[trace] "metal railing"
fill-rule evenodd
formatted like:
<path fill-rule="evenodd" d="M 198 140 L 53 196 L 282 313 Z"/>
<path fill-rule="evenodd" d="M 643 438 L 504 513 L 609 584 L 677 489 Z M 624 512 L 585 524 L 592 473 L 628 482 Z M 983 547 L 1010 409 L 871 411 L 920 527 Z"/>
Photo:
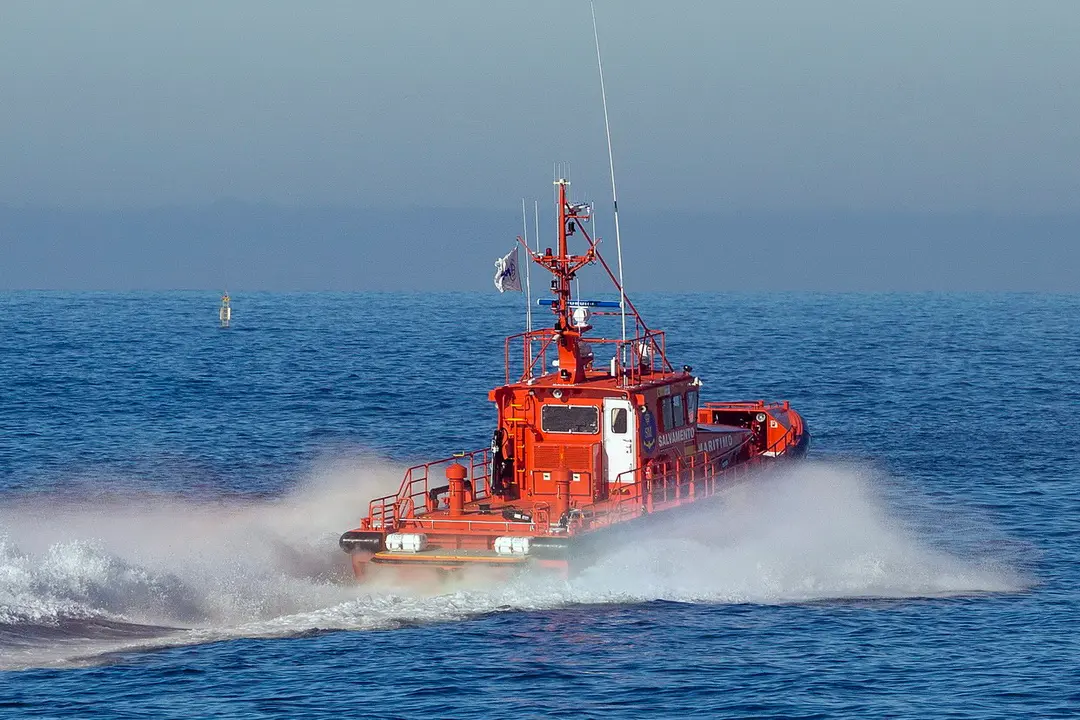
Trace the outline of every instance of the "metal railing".
<path fill-rule="evenodd" d="M 738 454 L 747 450 L 754 440 L 753 436 L 748 436 L 739 444 L 722 452 L 702 451 L 689 456 L 651 464 L 626 471 L 617 476 L 616 482 L 609 485 L 609 500 L 579 508 L 576 518 L 590 529 L 615 524 L 653 512 L 711 496 L 736 479 L 759 467 L 767 458 L 796 441 L 796 427 L 791 427 L 764 451 L 752 454 L 744 460 L 738 462 Z"/>
<path fill-rule="evenodd" d="M 374 499 L 369 503 L 368 528 L 390 532 L 401 526 L 405 520 L 424 516 L 428 511 L 431 490 L 446 485 L 445 470 L 450 464 L 459 463 L 465 466 L 468 472 L 466 480 L 471 482 L 473 500 L 482 500 L 490 497 L 490 449 L 482 448 L 408 468 L 397 493 Z"/>
<path fill-rule="evenodd" d="M 749 435 L 738 444 L 721 452 L 702 451 L 689 456 L 644 465 L 619 474 L 614 483 L 608 483 L 608 498 L 574 509 L 571 522 L 594 528 L 610 525 L 649 513 L 714 495 L 734 479 L 746 474 L 797 441 L 798 428 L 794 425 L 766 449 L 741 460 L 737 457 L 754 442 L 754 437 Z M 446 482 L 444 474 L 446 466 L 457 462 L 466 466 L 472 486 L 472 500 L 490 499 L 490 452 L 487 447 L 408 468 L 398 493 L 371 500 L 365 528 L 393 532 L 409 519 L 422 527 L 428 510 L 431 490 L 440 487 Z M 475 525 L 493 526 L 530 525 L 533 532 L 545 533 L 552 529 L 550 510 L 545 501 L 534 503 L 531 522 L 522 523 L 483 518 L 456 519 L 438 518 L 438 524 L 463 523 L 469 531 Z M 567 529 L 561 518 L 559 528 Z"/>
<path fill-rule="evenodd" d="M 620 385 L 638 384 L 644 375 L 653 373 L 672 372 L 674 368 L 667 359 L 665 333 L 661 331 L 644 331 L 625 341 L 619 339 L 596 337 L 582 337 L 581 342 L 590 346 L 613 345 L 616 364 L 616 376 L 620 378 Z M 548 369 L 548 351 L 556 345 L 557 333 L 552 329 L 541 329 L 506 337 L 504 348 L 505 383 L 510 385 L 515 362 L 513 358 L 512 346 L 516 340 L 522 340 L 522 370 L 516 382 L 522 382 L 545 374 Z M 533 351 L 538 342 L 539 348 Z"/>

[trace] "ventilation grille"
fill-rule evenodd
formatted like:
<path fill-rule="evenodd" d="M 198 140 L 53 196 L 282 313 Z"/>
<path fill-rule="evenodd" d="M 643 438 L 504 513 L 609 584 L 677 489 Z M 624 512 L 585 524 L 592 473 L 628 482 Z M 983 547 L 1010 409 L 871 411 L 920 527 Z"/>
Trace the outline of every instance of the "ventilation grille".
<path fill-rule="evenodd" d="M 592 472 L 593 446 L 585 445 L 536 445 L 535 450 L 535 468 L 548 470 L 564 468 L 568 470 L 583 472 Z"/>

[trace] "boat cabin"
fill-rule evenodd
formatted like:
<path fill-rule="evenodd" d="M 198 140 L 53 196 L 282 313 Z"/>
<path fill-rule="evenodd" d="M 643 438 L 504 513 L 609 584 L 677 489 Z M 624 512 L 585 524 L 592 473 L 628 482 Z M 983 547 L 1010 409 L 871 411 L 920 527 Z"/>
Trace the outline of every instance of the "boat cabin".
<path fill-rule="evenodd" d="M 619 387 L 614 376 L 601 372 L 589 382 L 563 386 L 543 377 L 534 382 L 517 383 L 492 390 L 489 396 L 498 408 L 498 427 L 493 438 L 492 449 L 495 462 L 492 492 L 508 500 L 531 500 L 558 493 L 554 482 L 559 470 L 570 472 L 570 496 L 572 504 L 587 504 L 607 497 L 611 487 L 636 481 L 632 471 L 647 460 L 667 455 L 693 454 L 696 445 L 698 382 L 688 371 L 661 376 L 657 382 L 634 387 Z"/>

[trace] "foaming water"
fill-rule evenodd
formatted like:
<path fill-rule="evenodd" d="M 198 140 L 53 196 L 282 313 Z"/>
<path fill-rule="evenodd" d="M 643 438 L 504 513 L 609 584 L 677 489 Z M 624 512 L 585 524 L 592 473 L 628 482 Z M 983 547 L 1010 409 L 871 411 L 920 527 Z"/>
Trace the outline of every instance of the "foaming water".
<path fill-rule="evenodd" d="M 852 598 L 901 598 L 1019 591 L 1026 585 L 1020 574 L 1008 568 L 1008 559 L 954 554 L 934 531 L 936 516 L 916 517 L 911 508 L 887 500 L 874 483 L 882 478 L 856 468 L 809 463 L 729 489 L 718 502 L 680 514 L 680 524 L 663 524 L 632 533 L 601 554 L 596 563 L 568 583 L 537 575 L 495 584 L 471 577 L 435 590 L 354 585 L 336 541 L 339 532 L 355 525 L 369 498 L 396 488 L 400 470 L 371 461 L 325 469 L 283 497 L 261 501 L 201 501 L 149 495 L 25 500 L 0 506 L 0 636 L 5 668 L 92 662 L 103 653 L 249 637 L 293 636 L 314 630 L 383 628 L 460 619 L 493 612 L 557 608 L 568 604 L 645 602 L 657 599 L 709 603 L 787 603 Z"/>
<path fill-rule="evenodd" d="M 802 463 L 776 475 L 734 486 L 706 509 L 689 511 L 684 525 L 643 531 L 635 543 L 611 550 L 582 578 L 583 587 L 595 587 L 637 598 L 734 603 L 783 603 L 852 598 L 905 598 L 1022 591 L 1029 583 L 1014 567 L 1015 558 L 969 551 L 986 545 L 978 540 L 995 536 L 993 529 L 973 521 L 966 523 L 963 538 L 950 532 L 956 517 L 931 509 L 917 496 L 897 497 L 895 480 L 891 484 L 892 496 L 884 492 L 886 478 L 870 470 L 838 464 Z"/>
<path fill-rule="evenodd" d="M 24 497 L 0 505 L 0 644 L 20 646 L 21 653 L 4 652 L 3 664 L 22 665 L 68 657 L 79 638 L 95 641 L 85 647 L 99 647 L 102 640 L 173 636 L 182 633 L 220 629 L 332 606 L 356 597 L 356 587 L 348 582 L 345 559 L 335 540 L 342 530 L 355 525 L 369 498 L 394 490 L 400 481 L 400 470 L 372 460 L 350 465 L 338 464 L 316 473 L 285 496 L 264 500 L 228 499 L 204 500 L 133 492 L 103 496 Z M 54 644 L 63 637 L 61 657 L 41 646 Z"/>

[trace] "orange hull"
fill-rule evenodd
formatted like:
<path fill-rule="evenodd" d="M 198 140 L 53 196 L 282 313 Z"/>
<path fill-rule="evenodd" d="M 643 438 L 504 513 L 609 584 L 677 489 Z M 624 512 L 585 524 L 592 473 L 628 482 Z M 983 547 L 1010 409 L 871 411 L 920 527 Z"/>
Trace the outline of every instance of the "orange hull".
<path fill-rule="evenodd" d="M 419 567 L 437 570 L 437 576 L 477 567 L 509 569 L 536 568 L 567 575 L 577 545 L 616 526 L 707 500 L 732 484 L 780 459 L 801 457 L 807 452 L 810 436 L 800 416 L 785 404 L 749 403 L 710 403 L 700 409 L 693 443 L 700 451 L 667 457 L 634 470 L 605 487 L 591 502 L 577 502 L 570 491 L 570 508 L 555 518 L 551 509 L 559 505 L 558 498 L 538 491 L 528 498 L 492 495 L 491 451 L 486 448 L 410 468 L 397 494 L 373 500 L 360 526 L 343 534 L 341 548 L 351 554 L 355 577 L 365 580 L 376 566 L 392 566 L 406 570 L 404 577 Z M 454 466 L 466 468 L 461 508 L 454 508 L 435 485 L 440 472 Z M 408 548 L 386 540 L 393 534 L 424 536 Z M 500 538 L 529 538 L 516 553 L 511 539 L 503 553 L 496 546 Z M 730 446 L 709 449 L 711 444 L 720 446 L 727 437 L 736 438 Z M 735 424 L 722 426 L 712 421 L 719 415 Z M 416 499 L 426 498 L 421 507 Z"/>

